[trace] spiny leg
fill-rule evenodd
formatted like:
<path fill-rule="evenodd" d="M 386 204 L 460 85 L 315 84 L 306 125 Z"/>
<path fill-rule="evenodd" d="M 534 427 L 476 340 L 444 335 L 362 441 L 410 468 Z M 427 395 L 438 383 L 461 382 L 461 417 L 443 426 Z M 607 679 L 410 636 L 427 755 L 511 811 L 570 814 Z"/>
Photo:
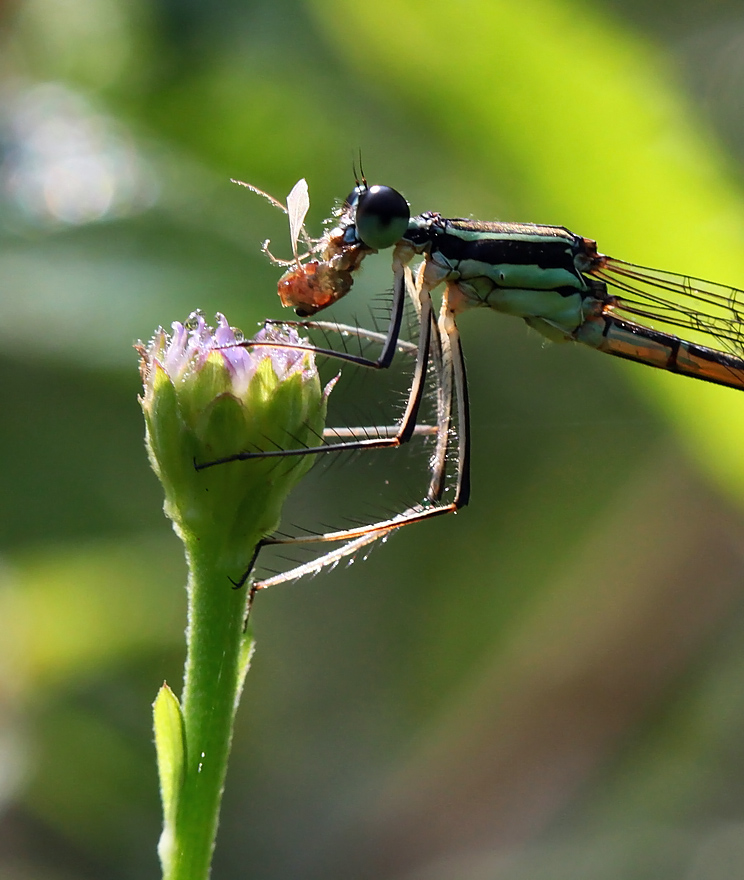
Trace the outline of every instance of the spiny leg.
<path fill-rule="evenodd" d="M 419 319 L 419 339 L 416 347 L 416 359 L 413 376 L 403 417 L 392 436 L 379 436 L 293 449 L 278 448 L 274 450 L 243 451 L 205 463 L 196 463 L 195 467 L 199 470 L 236 461 L 244 461 L 259 458 L 299 456 L 366 449 L 394 448 L 409 441 L 416 431 L 418 413 L 424 392 L 431 340 L 432 323 L 431 318 L 432 305 L 430 295 L 422 296 L 418 290 L 412 290 L 409 268 L 399 261 L 395 264 L 394 311 L 380 358 L 374 360 L 344 352 L 286 343 L 275 344 L 268 342 L 253 343 L 248 340 L 240 345 L 290 348 L 294 350 L 307 350 L 341 360 L 376 369 L 385 369 L 389 367 L 398 343 L 405 292 L 409 292 L 412 298 L 419 297 L 419 301 L 414 300 Z"/>
<path fill-rule="evenodd" d="M 344 541 L 343 545 L 311 561 L 292 568 L 286 572 L 252 583 L 250 588 L 249 607 L 256 592 L 260 589 L 297 579 L 305 575 L 317 573 L 325 567 L 337 565 L 341 560 L 353 556 L 366 546 L 384 538 L 396 529 L 408 524 L 450 512 L 449 506 L 441 507 L 435 506 L 416 505 L 387 520 L 351 529 L 332 531 L 317 535 L 277 538 L 268 536 L 259 544 L 259 548 L 266 546 L 319 543 L 338 543 Z M 430 358 L 434 364 L 437 390 L 437 423 L 435 427 L 413 425 L 414 433 L 422 433 L 416 429 L 423 427 L 426 433 L 437 433 L 439 442 L 443 433 L 446 439 L 449 428 L 451 405 L 445 398 L 451 396 L 452 382 L 443 388 L 441 367 L 443 360 L 440 334 L 434 316 L 430 292 L 423 284 L 423 272 L 418 273 L 416 285 L 413 286 L 409 268 L 405 265 L 403 269 L 410 296 L 414 303 L 420 326 L 420 335 L 415 373 L 409 397 L 406 413 L 410 412 L 413 400 L 417 398 L 416 408 L 421 399 Z M 441 494 L 444 476 L 438 473 L 427 491 L 427 502 L 437 502 Z M 249 568 L 235 586 L 239 587 L 247 582 L 258 555 L 258 550 L 254 555 Z M 420 392 L 413 389 L 418 382 L 421 386 Z M 432 351 L 432 340 L 437 350 Z M 434 490 L 435 478 L 438 489 Z M 372 335 L 366 330 L 363 335 Z"/>
<path fill-rule="evenodd" d="M 289 320 L 267 319 L 265 325 L 275 325 L 281 327 L 291 327 L 311 330 L 316 329 L 328 331 L 342 336 L 347 335 L 352 336 L 372 342 L 385 343 L 388 334 L 363 328 L 358 325 L 350 325 L 332 321 L 302 320 L 298 321 Z M 415 353 L 417 349 L 416 343 L 399 338 L 396 343 L 398 351 L 410 353 Z M 313 346 L 307 346 L 308 350 L 315 351 L 320 350 Z M 337 355 L 337 351 L 328 349 L 332 354 Z"/>
<path fill-rule="evenodd" d="M 290 327 L 306 331 L 319 330 L 323 332 L 327 341 L 331 333 L 343 338 L 348 336 L 364 341 L 383 344 L 388 334 L 377 331 L 371 331 L 358 325 L 351 325 L 333 321 L 311 320 L 281 320 L 267 319 L 264 324 L 279 327 Z M 399 431 L 399 425 L 375 426 L 369 427 L 338 427 L 324 428 L 323 438 L 368 438 L 373 431 L 377 436 L 395 437 Z M 309 345 L 292 346 L 293 350 L 306 350 L 318 354 L 324 354 L 338 359 L 340 355 L 348 355 L 353 358 L 357 357 L 346 351 L 340 353 L 334 349 Z M 398 351 L 404 354 L 415 356 L 418 351 L 418 344 L 398 337 L 396 346 Z M 414 436 L 434 434 L 438 428 L 434 425 L 417 425 L 414 430 Z M 275 347 L 273 342 L 251 342 L 254 347 Z M 436 332 L 436 324 L 433 324 L 432 332 Z"/>
<path fill-rule="evenodd" d="M 449 305 L 449 291 L 445 290 L 437 331 L 431 338 L 440 349 L 431 355 L 442 367 L 436 370 L 438 399 L 437 452 L 432 463 L 432 475 L 427 501 L 438 501 L 443 491 L 446 473 L 446 458 L 453 392 L 455 396 L 458 426 L 457 474 L 453 501 L 447 504 L 416 505 L 387 520 L 356 528 L 329 532 L 319 535 L 290 538 L 265 538 L 259 546 L 345 542 L 343 545 L 316 559 L 269 578 L 253 582 L 250 588 L 250 599 L 259 590 L 297 579 L 308 574 L 314 574 L 326 567 L 336 565 L 344 559 L 354 555 L 366 546 L 386 537 L 401 527 L 454 512 L 467 504 L 470 492 L 470 442 L 469 399 L 462 346 L 452 310 Z M 432 321 L 430 292 L 423 282 L 423 273 L 419 273 L 417 287 L 422 303 L 428 299 L 430 320 Z M 243 586 L 250 574 L 249 569 L 239 583 Z"/>
<path fill-rule="evenodd" d="M 471 452 L 470 409 L 469 392 L 465 362 L 460 335 L 455 322 L 455 313 L 449 306 L 449 296 L 454 284 L 448 284 L 444 295 L 440 320 L 440 328 L 443 339 L 447 338 L 452 368 L 457 414 L 458 445 L 457 450 L 457 474 L 454 499 L 452 503 L 455 510 L 460 509 L 469 503 L 471 483 L 470 476 Z"/>

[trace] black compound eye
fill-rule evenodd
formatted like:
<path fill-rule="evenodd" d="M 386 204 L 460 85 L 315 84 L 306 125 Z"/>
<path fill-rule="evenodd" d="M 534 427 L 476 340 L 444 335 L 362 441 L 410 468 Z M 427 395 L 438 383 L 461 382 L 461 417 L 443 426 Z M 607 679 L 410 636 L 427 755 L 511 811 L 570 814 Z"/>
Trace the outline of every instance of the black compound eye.
<path fill-rule="evenodd" d="M 399 192 L 388 186 L 375 185 L 360 192 L 354 191 L 357 197 L 356 214 L 356 229 L 359 239 L 368 247 L 378 250 L 390 247 L 403 237 L 409 224 L 410 212 L 408 203 Z"/>
<path fill-rule="evenodd" d="M 344 211 L 351 211 L 355 210 L 359 199 L 368 189 L 366 185 L 360 183 L 351 191 L 344 201 L 343 207 Z"/>

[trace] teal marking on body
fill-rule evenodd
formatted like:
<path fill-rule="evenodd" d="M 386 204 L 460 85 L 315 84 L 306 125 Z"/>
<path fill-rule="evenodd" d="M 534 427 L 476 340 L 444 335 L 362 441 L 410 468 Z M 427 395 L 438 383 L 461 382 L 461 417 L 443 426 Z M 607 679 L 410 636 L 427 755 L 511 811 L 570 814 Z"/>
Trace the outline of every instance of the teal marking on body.
<path fill-rule="evenodd" d="M 586 284 L 578 273 L 562 267 L 544 268 L 530 264 L 525 265 L 510 263 L 491 264 L 478 260 L 465 259 L 458 262 L 456 268 L 462 278 L 470 279 L 480 276 L 488 277 L 498 286 L 530 289 L 535 290 L 554 290 L 562 288 L 572 288 L 583 291 L 588 289 Z"/>
<path fill-rule="evenodd" d="M 498 312 L 516 317 L 542 319 L 558 326 L 568 334 L 572 334 L 581 324 L 584 319 L 583 297 L 580 292 L 567 296 L 563 296 L 552 291 L 494 287 L 484 295 L 477 283 L 478 279 L 472 281 L 460 280 L 457 285 L 464 295 L 475 303 L 479 302 Z"/>
<path fill-rule="evenodd" d="M 499 222 L 491 222 L 460 220 L 444 220 L 446 234 L 457 237 L 465 241 L 502 240 L 521 241 L 533 243 L 555 244 L 557 240 L 562 239 L 572 246 L 576 244 L 576 236 L 564 227 L 556 227 L 540 225 Z"/>

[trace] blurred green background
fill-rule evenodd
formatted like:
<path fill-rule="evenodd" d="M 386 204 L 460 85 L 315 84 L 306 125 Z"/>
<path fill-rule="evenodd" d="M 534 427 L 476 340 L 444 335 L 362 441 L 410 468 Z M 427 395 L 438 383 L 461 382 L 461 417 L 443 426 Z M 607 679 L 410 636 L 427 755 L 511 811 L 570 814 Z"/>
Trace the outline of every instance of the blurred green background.
<path fill-rule="evenodd" d="M 8 0 L 0 5 L 0 358 L 2 363 L 0 639 L 0 879 L 157 878 L 158 803 L 149 707 L 163 678 L 180 685 L 185 602 L 181 548 L 163 516 L 161 492 L 146 463 L 133 342 L 200 307 L 248 330 L 264 317 L 280 317 L 275 270 L 258 251 L 265 237 L 287 252 L 285 218 L 227 179 L 241 177 L 282 198 L 301 175 L 310 181 L 312 231 L 352 186 L 351 161 L 361 147 L 368 178 L 402 189 L 416 211 L 561 224 L 598 241 L 604 253 L 741 286 L 744 275 L 744 9 L 735 0 L 521 0 L 350 3 L 346 0 L 199 3 L 187 0 Z M 360 564 L 260 595 L 254 612 L 258 648 L 239 716 L 213 877 L 445 880 L 744 879 L 744 397 L 571 347 L 548 346 L 516 321 L 478 313 L 461 319 L 473 396 L 473 501 L 459 516 L 406 529 Z M 309 508 L 321 511 L 358 466 L 407 485 L 420 486 L 426 458 L 388 455 L 318 471 Z M 389 285 L 389 260 L 384 255 L 364 268 L 370 287 Z M 368 324 L 363 296 L 343 304 Z M 361 386 L 375 400 L 376 376 Z"/>

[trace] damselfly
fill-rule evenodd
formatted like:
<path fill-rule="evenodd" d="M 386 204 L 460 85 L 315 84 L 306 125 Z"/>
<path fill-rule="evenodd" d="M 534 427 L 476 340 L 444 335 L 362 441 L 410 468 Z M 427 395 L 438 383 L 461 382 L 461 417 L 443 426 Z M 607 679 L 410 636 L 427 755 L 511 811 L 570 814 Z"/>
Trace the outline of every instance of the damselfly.
<path fill-rule="evenodd" d="M 415 430 L 425 373 L 432 357 L 437 362 L 439 391 L 438 438 L 428 493 L 424 502 L 392 519 L 365 528 L 321 535 L 320 540 L 373 540 L 403 525 L 457 510 L 468 502 L 470 445 L 467 380 L 455 315 L 468 308 L 482 307 L 520 318 L 553 342 L 577 342 L 622 358 L 721 385 L 744 390 L 744 291 L 700 279 L 636 265 L 598 253 L 597 244 L 562 227 L 446 218 L 433 211 L 412 216 L 406 199 L 391 186 L 369 186 L 363 178 L 353 189 L 319 240 L 308 239 L 302 226 L 307 209 L 306 186 L 293 190 L 288 203 L 295 260 L 274 262 L 288 267 L 277 287 L 284 306 L 293 306 L 300 318 L 309 318 L 349 293 L 365 257 L 392 247 L 393 295 L 391 319 L 377 360 L 354 359 L 375 369 L 388 367 L 396 350 L 406 295 L 411 295 L 420 319 L 417 361 L 406 410 L 394 435 L 276 453 L 281 455 L 320 453 L 345 448 L 397 446 L 409 439 Z M 457 418 L 458 442 L 457 478 L 452 500 L 443 504 L 445 461 L 453 410 Z M 435 317 L 431 293 L 442 284 L 443 290 L 439 318 Z M 417 257 L 422 258 L 413 283 L 409 267 Z M 296 244 L 303 237 L 308 251 L 300 257 Z M 231 460 L 255 457 L 251 453 L 235 455 Z"/>

